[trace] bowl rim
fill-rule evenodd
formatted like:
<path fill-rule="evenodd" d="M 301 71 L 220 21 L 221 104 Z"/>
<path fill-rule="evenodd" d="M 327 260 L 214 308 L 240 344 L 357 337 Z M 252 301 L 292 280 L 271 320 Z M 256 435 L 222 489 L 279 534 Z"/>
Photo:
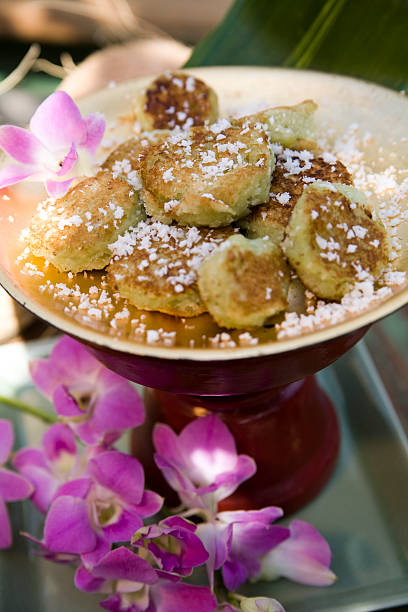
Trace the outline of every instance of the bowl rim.
<path fill-rule="evenodd" d="M 335 339 L 373 323 L 408 304 L 408 286 L 404 287 L 377 305 L 342 322 L 292 337 L 258 344 L 251 346 L 227 348 L 211 347 L 206 348 L 174 347 L 157 346 L 125 339 L 93 330 L 30 299 L 0 266 L 0 284 L 14 299 L 31 312 L 65 333 L 109 351 L 116 351 L 141 357 L 177 360 L 208 361 L 220 361 L 269 356 L 292 351 Z M 186 72 L 203 76 L 207 73 L 226 72 L 248 72 L 252 74 L 256 71 L 286 75 L 309 76 L 316 78 L 340 81 L 345 85 L 367 89 L 367 95 L 379 90 L 384 94 L 402 100 L 401 94 L 384 86 L 351 77 L 317 71 L 288 68 L 253 66 L 215 66 L 213 67 L 187 68 Z M 141 87 L 157 75 L 151 75 L 125 81 L 116 85 L 115 90 L 120 93 L 134 87 Z M 78 100 L 79 106 L 86 100 L 87 106 L 97 102 L 98 98 L 107 90 L 104 88 Z M 408 97 L 406 101 L 408 112 Z"/>

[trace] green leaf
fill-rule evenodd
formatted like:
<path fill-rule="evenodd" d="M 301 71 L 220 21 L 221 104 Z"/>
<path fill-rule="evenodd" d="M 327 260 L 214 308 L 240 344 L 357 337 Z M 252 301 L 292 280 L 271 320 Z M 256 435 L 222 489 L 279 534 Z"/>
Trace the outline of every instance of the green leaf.
<path fill-rule="evenodd" d="M 307 68 L 359 77 L 400 89 L 408 87 L 408 0 L 290 0 L 237 0 L 220 25 L 196 46 L 186 66 L 235 65 L 262 65 Z"/>

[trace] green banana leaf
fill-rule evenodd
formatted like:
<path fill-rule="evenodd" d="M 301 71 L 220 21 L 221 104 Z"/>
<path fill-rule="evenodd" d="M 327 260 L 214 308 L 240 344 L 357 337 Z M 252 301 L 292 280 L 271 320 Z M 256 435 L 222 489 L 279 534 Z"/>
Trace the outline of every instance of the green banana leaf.
<path fill-rule="evenodd" d="M 186 66 L 191 67 L 217 65 L 260 65 L 305 68 L 348 75 L 365 79 L 402 90 L 408 87 L 408 0 L 236 0 L 221 24 L 196 46 Z"/>

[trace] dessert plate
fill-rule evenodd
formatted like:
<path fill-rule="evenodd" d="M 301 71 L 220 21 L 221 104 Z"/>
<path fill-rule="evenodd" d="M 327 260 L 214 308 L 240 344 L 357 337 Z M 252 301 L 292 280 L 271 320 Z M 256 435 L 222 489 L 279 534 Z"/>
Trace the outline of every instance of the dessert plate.
<path fill-rule="evenodd" d="M 267 68 L 214 67 L 195 69 L 190 72 L 206 81 L 219 94 L 221 114 L 250 112 L 266 106 L 297 103 L 310 97 L 320 105 L 316 115 L 319 136 L 337 147 L 341 159 L 353 169 L 358 184 L 364 166 L 365 188 L 373 193 L 374 204 L 378 206 L 384 201 L 391 206 L 397 182 L 402 183 L 408 167 L 408 102 L 405 97 L 391 90 L 350 78 L 307 71 Z M 173 346 L 163 346 L 157 339 L 157 333 L 137 338 L 127 326 L 117 328 L 66 313 L 57 299 L 38 293 L 38 279 L 34 275 L 17 273 L 15 258 L 22 246 L 18 239 L 21 229 L 28 225 L 37 201 L 42 196 L 30 185 L 24 184 L 11 189 L 11 199 L 0 202 L 0 282 L 10 294 L 30 310 L 60 329 L 98 347 L 127 354 L 172 360 L 215 361 L 280 355 L 315 345 L 360 329 L 400 307 L 408 301 L 408 286 L 397 288 L 388 298 L 356 315 L 346 317 L 344 321 L 293 336 L 283 334 L 278 342 L 267 329 L 262 330 L 257 342 L 249 345 L 245 336 L 242 341 L 232 334 L 232 343 L 226 336 L 203 347 L 198 340 L 202 337 L 214 338 L 222 331 L 205 317 L 185 322 L 155 313 L 148 315 L 147 327 L 154 331 L 161 328 L 176 330 L 178 338 Z M 81 100 L 80 105 L 83 114 L 101 110 L 107 118 L 109 127 L 106 135 L 111 144 L 117 139 L 130 134 L 132 117 L 131 111 L 133 94 L 152 79 L 142 78 L 100 91 Z M 397 261 L 399 269 L 408 271 L 408 222 L 402 222 L 396 229 L 400 241 Z M 402 201 L 399 193 L 396 217 L 408 209 L 408 196 Z"/>

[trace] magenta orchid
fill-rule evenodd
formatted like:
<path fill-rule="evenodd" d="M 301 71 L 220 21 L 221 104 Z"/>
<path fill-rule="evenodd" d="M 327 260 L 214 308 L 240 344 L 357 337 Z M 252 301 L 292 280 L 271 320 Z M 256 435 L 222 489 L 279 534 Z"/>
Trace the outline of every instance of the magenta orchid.
<path fill-rule="evenodd" d="M 235 511 L 218 513 L 215 519 L 206 523 L 201 523 L 198 527 L 197 533 L 210 553 L 210 558 L 207 565 L 210 581 L 212 585 L 214 570 L 221 569 L 224 583 L 229 590 L 234 591 L 248 579 L 258 579 L 261 569 L 260 558 L 290 536 L 289 529 L 271 524 L 283 515 L 282 509 L 275 507 L 269 507 L 258 511 Z"/>
<path fill-rule="evenodd" d="M 33 487 L 26 478 L 3 467 L 0 467 L 0 549 L 6 548 L 10 546 L 12 542 L 12 534 L 9 519 L 5 502 L 9 502 L 21 500 L 30 496 L 33 491 Z M 13 430 L 10 422 L 4 419 L 0 419 L 0 466 L 4 465 L 8 459 L 11 452 L 14 440 Z"/>
<path fill-rule="evenodd" d="M 56 411 L 64 423 L 68 424 L 84 443 L 92 445 L 103 443 L 113 443 L 121 434 L 123 430 L 139 426 L 144 420 L 144 407 L 136 388 L 124 378 L 110 371 L 101 364 L 78 342 L 65 335 L 54 347 L 49 359 L 41 359 L 33 361 L 30 368 L 33 381 L 40 391 L 53 402 Z"/>
<path fill-rule="evenodd" d="M 213 515 L 216 511 L 218 502 L 232 494 L 241 483 L 252 476 L 256 470 L 255 462 L 248 455 L 237 455 L 235 440 L 228 429 L 216 415 L 210 415 L 195 420 L 186 426 L 178 436 L 168 426 L 160 424 L 156 425 L 153 434 L 153 439 L 156 451 L 155 460 L 157 465 L 170 485 L 178 494 L 181 500 L 187 507 L 207 509 Z"/>
<path fill-rule="evenodd" d="M 271 579 L 282 576 L 304 584 L 319 586 L 326 586 L 331 584 L 336 580 L 336 576 L 329 568 L 331 561 L 331 552 L 328 543 L 318 531 L 309 523 L 299 520 L 295 520 L 289 525 L 290 537 L 271 550 L 261 561 L 262 569 L 260 577 L 266 579 Z"/>
<path fill-rule="evenodd" d="M 79 109 L 69 95 L 62 91 L 57 91 L 44 100 L 31 118 L 29 131 L 22 128 L 10 125 L 0 126 L 0 147 L 18 163 L 5 165 L 0 172 L 0 188 L 25 180 L 43 181 L 50 196 L 59 197 L 65 194 L 74 178 L 79 176 L 92 174 L 92 165 L 96 151 L 102 139 L 106 126 L 104 117 L 99 113 L 93 113 L 83 119 Z"/>
<path fill-rule="evenodd" d="M 181 515 L 174 514 L 156 522 L 151 518 L 162 509 L 164 500 L 156 493 L 145 489 L 145 473 L 138 459 L 112 447 L 122 432 L 143 423 L 144 409 L 135 387 L 100 364 L 78 342 L 66 337 L 56 343 L 49 359 L 35 361 L 31 368 L 34 383 L 53 403 L 61 421 L 51 426 L 43 436 L 41 448 L 25 447 L 14 454 L 13 463 L 20 475 L 0 467 L 0 548 L 8 545 L 12 539 L 4 502 L 31 496 L 32 503 L 45 515 L 44 534 L 41 540 L 25 535 L 39 547 L 40 555 L 52 561 L 76 566 L 75 583 L 80 590 L 106 595 L 100 606 L 114 612 L 285 612 L 279 602 L 269 597 L 244 597 L 235 591 L 247 580 L 271 579 L 281 576 L 306 584 L 321 586 L 331 584 L 336 578 L 330 569 L 331 553 L 327 542 L 316 529 L 304 521 L 294 520 L 287 527 L 275 523 L 283 516 L 282 509 L 273 506 L 251 511 L 218 511 L 219 502 L 233 493 L 240 484 L 255 473 L 256 465 L 249 456 L 238 454 L 233 436 L 219 417 L 210 415 L 192 421 L 178 435 L 166 425 L 156 424 L 153 435 L 156 464 L 182 501 Z M 7 461 L 13 442 L 11 425 L 0 419 L 0 462 Z M 198 586 L 184 582 L 198 568 L 206 565 L 209 586 Z"/>
<path fill-rule="evenodd" d="M 113 543 L 130 541 L 133 535 L 143 524 L 142 519 L 157 513 L 161 508 L 163 501 L 161 497 L 152 491 L 144 490 L 144 473 L 140 462 L 135 458 L 114 450 L 99 453 L 90 460 L 87 467 L 87 476 L 70 481 L 60 487 L 49 509 L 44 526 L 44 543 L 48 550 L 58 553 L 67 553 L 83 555 L 89 554 L 89 557 L 83 557 L 83 561 L 91 566 L 108 551 Z"/>
<path fill-rule="evenodd" d="M 56 423 L 47 430 L 43 437 L 42 448 L 25 447 L 17 452 L 13 459 L 13 466 L 32 483 L 34 490 L 31 500 L 40 511 L 45 514 L 59 487 L 67 481 L 81 475 L 85 468 L 86 460 L 78 455 L 75 436 L 70 428 L 60 423 Z"/>
<path fill-rule="evenodd" d="M 125 547 L 120 547 L 104 555 L 91 572 L 82 566 L 76 572 L 75 581 L 77 588 L 87 592 L 98 592 L 113 593 L 104 601 L 100 603 L 102 607 L 113 612 L 179 612 L 184 609 L 193 612 L 214 612 L 217 606 L 216 598 L 207 587 L 196 586 L 174 581 L 165 580 L 152 568 L 148 562 Z"/>
<path fill-rule="evenodd" d="M 137 531 L 132 540 L 135 546 L 144 547 L 150 554 L 160 570 L 160 574 L 169 573 L 174 573 L 180 576 L 186 576 L 192 573 L 193 568 L 204 564 L 209 557 L 208 553 L 201 540 L 195 533 L 196 525 L 178 516 L 172 516 L 156 524 L 144 527 Z"/>

